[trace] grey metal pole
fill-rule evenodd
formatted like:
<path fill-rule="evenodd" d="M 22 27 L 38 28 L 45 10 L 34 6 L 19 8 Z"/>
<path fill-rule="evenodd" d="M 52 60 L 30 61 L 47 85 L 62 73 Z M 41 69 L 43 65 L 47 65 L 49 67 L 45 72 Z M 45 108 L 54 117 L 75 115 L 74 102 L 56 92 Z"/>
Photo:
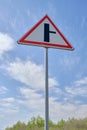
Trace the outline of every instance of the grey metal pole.
<path fill-rule="evenodd" d="M 48 48 L 45 48 L 45 130 L 49 130 L 49 98 L 48 85 Z"/>

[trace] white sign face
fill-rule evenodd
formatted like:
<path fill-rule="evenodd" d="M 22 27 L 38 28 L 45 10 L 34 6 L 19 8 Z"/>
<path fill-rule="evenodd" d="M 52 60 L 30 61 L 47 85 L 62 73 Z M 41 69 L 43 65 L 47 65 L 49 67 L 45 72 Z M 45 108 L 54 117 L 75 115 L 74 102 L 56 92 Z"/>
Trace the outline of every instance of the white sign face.
<path fill-rule="evenodd" d="M 63 35 L 60 31 L 55 25 L 50 18 L 46 15 L 46 16 L 41 19 L 37 24 L 22 37 L 18 42 L 18 43 L 30 45 L 35 45 L 45 47 L 59 48 L 63 49 L 67 49 L 72 50 L 73 48 Z"/>

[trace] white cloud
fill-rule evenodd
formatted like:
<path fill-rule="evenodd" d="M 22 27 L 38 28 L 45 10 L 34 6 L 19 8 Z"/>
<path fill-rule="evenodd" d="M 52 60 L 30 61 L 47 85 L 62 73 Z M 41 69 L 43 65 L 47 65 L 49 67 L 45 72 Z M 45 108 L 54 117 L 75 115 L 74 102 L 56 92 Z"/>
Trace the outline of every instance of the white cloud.
<path fill-rule="evenodd" d="M 87 77 L 85 77 L 81 79 L 74 82 L 75 85 L 78 86 L 87 85 Z"/>
<path fill-rule="evenodd" d="M 14 43 L 13 45 L 14 41 L 13 38 L 11 38 L 8 34 L 4 33 L 1 33 L 0 31 L 0 57 L 2 57 L 4 53 L 5 53 L 13 49 L 14 47 Z"/>
<path fill-rule="evenodd" d="M 71 86 L 72 87 L 68 86 L 65 88 L 67 93 L 68 93 L 74 96 L 87 96 L 87 77 L 85 77 L 81 79 L 73 82 Z"/>
<path fill-rule="evenodd" d="M 13 114 L 18 112 L 18 106 L 17 108 L 16 104 L 17 106 L 16 101 L 13 97 L 8 97 L 6 98 L 1 98 L 0 101 L 0 110 L 1 108 L 0 112 L 1 111 L 4 117 L 5 114 Z"/>
<path fill-rule="evenodd" d="M 8 90 L 5 86 L 0 86 L 0 94 L 5 94 Z"/>
<path fill-rule="evenodd" d="M 36 93 L 35 90 L 34 90 L 27 88 L 22 88 L 21 86 L 20 91 L 21 93 L 25 98 L 30 100 L 33 99 L 37 100 L 41 98 L 42 96 L 41 95 Z"/>
<path fill-rule="evenodd" d="M 12 97 L 7 98 L 9 97 L 5 98 L 3 98 L 2 101 L 6 102 L 10 102 L 11 103 L 15 101 L 16 100 Z"/>
<path fill-rule="evenodd" d="M 63 119 L 67 120 L 69 118 L 73 118 L 71 117 L 78 118 L 82 118 L 87 117 L 87 113 L 86 115 L 87 111 L 87 105 L 81 105 L 77 106 L 73 104 L 67 104 L 69 103 L 65 104 L 55 102 L 51 104 L 53 105 L 51 106 L 50 107 L 50 113 L 52 117 L 55 121 L 57 121 L 61 119 Z"/>
<path fill-rule="evenodd" d="M 45 80 L 44 75 L 44 67 L 42 65 L 38 65 L 35 63 L 29 60 L 27 61 L 16 60 L 15 62 L 10 63 L 9 62 L 7 67 L 5 67 L 9 74 L 12 78 L 17 80 L 26 85 L 27 85 L 32 88 L 37 89 L 44 89 L 44 78 Z M 49 78 L 49 87 L 52 87 L 58 85 L 57 81 L 53 78 Z"/>
<path fill-rule="evenodd" d="M 45 115 L 44 117 L 45 111 L 44 112 L 45 104 L 45 100 L 43 96 L 42 97 L 42 93 L 38 93 L 38 92 L 32 89 L 25 87 L 19 87 L 19 90 L 20 98 L 16 99 L 12 97 L 4 98 L 0 101 L 1 104 L 0 109 L 1 114 L 2 112 L 2 117 L 3 115 L 7 117 L 6 119 L 5 117 L 6 121 L 9 115 L 12 117 L 13 114 L 16 117 L 11 120 L 11 123 L 13 119 L 14 120 L 26 121 L 26 117 L 27 118 L 27 122 L 31 117 L 32 116 L 37 116 L 39 115 L 43 117 L 44 119 Z M 56 122 L 59 120 L 63 119 L 67 120 L 69 118 L 73 118 L 71 117 L 78 118 L 83 118 L 87 117 L 87 106 L 86 104 L 82 105 L 77 105 L 69 103 L 68 102 L 64 104 L 61 102 L 56 101 L 56 98 L 52 97 L 49 97 L 49 115 L 52 120 Z M 21 113 L 21 112 L 23 112 L 22 116 Z M 29 115 L 28 116 L 28 117 L 25 116 Z"/>
<path fill-rule="evenodd" d="M 49 97 L 49 114 L 51 119 L 55 121 L 57 121 L 63 119 L 67 120 L 69 118 L 73 118 L 71 117 L 78 118 L 82 118 L 87 117 L 87 105 L 83 104 L 85 105 L 77 105 L 69 103 L 68 102 L 64 104 L 60 102 L 58 102 L 57 103 L 56 98 L 52 97 Z M 39 115 L 43 117 L 44 117 L 45 100 L 44 97 L 41 96 L 41 94 L 39 94 L 33 90 L 23 87 L 25 88 L 20 88 L 20 92 L 23 99 L 24 100 L 19 100 L 19 104 L 20 104 L 28 108 L 30 112 L 31 110 L 34 117 L 35 116 Z M 30 93 L 30 97 L 29 95 Z"/>
<path fill-rule="evenodd" d="M 22 97 L 23 100 L 19 100 L 19 102 L 18 100 L 19 104 L 26 106 L 31 112 L 33 110 L 32 114 L 33 113 L 35 114 L 38 113 L 40 114 L 43 113 L 44 107 L 44 97 L 43 99 L 42 94 L 37 93 L 36 91 L 25 87 L 24 88 L 20 88 L 20 93 Z"/>
<path fill-rule="evenodd" d="M 75 86 L 71 87 L 66 87 L 66 91 L 71 94 L 75 96 L 87 96 L 87 87 L 86 86 L 82 87 L 78 87 L 78 88 Z"/>

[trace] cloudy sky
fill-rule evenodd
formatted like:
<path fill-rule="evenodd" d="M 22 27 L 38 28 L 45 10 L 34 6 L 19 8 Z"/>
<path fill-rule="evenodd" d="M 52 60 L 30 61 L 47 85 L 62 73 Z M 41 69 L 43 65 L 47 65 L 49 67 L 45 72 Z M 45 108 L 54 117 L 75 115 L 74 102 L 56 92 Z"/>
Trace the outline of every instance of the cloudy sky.
<path fill-rule="evenodd" d="M 87 58 L 87 14 L 87 0 L 66 0 L 66 2 L 63 0 L 40 0 L 36 1 L 30 0 L 0 0 L 0 126 L 1 130 L 8 126 L 11 126 L 19 120 L 26 122 L 33 116 L 40 116 L 44 117 L 44 92 L 45 88 L 44 83 L 44 48 L 35 46 L 31 46 L 21 45 L 17 44 L 17 40 L 18 40 L 29 30 L 43 17 L 47 14 L 68 40 L 72 45 L 75 49 L 74 51 L 70 51 L 50 48 L 48 51 L 49 55 L 49 113 L 50 117 L 53 121 L 57 121 L 61 119 L 66 119 L 74 117 L 77 118 L 82 118 L 87 117 Z"/>

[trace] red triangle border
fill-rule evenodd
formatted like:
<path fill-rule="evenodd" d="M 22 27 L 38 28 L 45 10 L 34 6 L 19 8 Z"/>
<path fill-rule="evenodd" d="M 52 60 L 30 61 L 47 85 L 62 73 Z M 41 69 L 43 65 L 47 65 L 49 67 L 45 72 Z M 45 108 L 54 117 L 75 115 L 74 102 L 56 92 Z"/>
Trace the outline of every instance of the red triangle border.
<path fill-rule="evenodd" d="M 36 24 L 35 23 L 35 27 L 34 25 L 22 38 L 17 42 L 21 44 L 32 45 L 44 47 L 51 48 L 55 48 L 64 49 L 73 50 L 74 49 L 68 41 L 61 32 L 55 25 L 49 17 L 50 16 L 46 15 Z M 60 35 L 66 43 L 68 45 L 61 45 L 61 43 L 56 44 L 54 43 L 43 42 L 33 41 L 25 40 L 27 36 L 28 37 L 41 23 L 46 19 L 50 20 L 49 21 L 56 30 Z"/>

